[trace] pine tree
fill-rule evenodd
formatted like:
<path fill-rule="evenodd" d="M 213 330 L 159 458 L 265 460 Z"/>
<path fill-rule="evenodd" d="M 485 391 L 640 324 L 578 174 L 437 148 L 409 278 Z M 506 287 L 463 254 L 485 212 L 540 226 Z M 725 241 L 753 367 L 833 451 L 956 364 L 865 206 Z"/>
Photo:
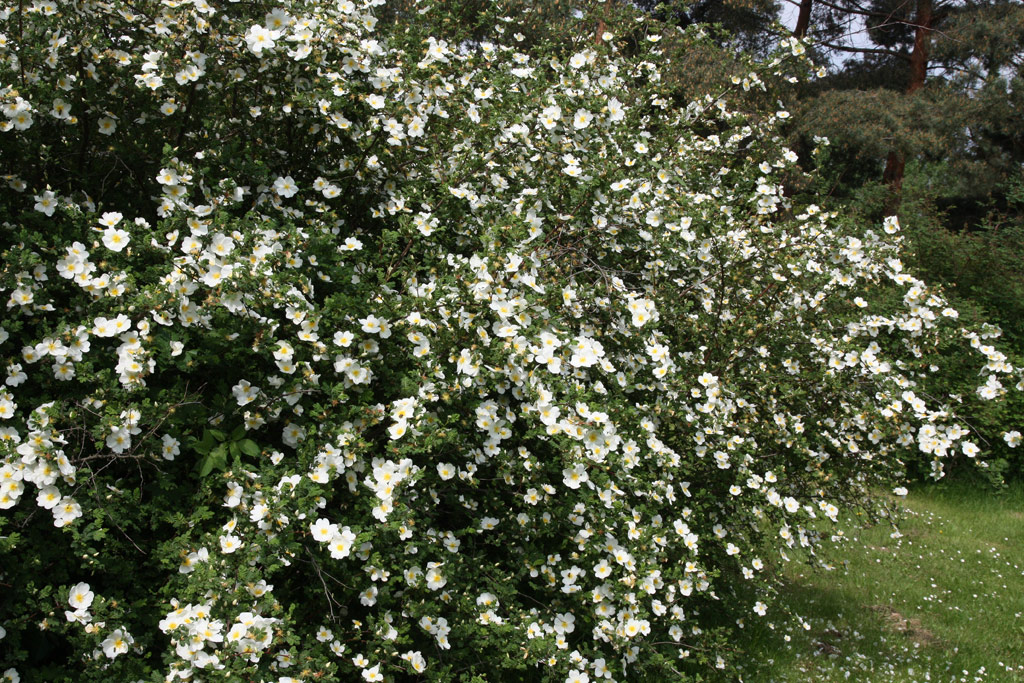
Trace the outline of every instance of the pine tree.
<path fill-rule="evenodd" d="M 882 208 L 893 212 L 899 205 L 908 161 L 931 168 L 942 178 L 945 207 L 970 225 L 982 216 L 990 202 L 1001 202 L 1000 193 L 1024 159 L 1020 130 L 1024 130 L 1020 104 L 1021 69 L 1024 64 L 1024 7 L 1007 1 L 917 0 L 913 3 L 900 0 L 803 0 L 794 34 L 805 33 L 815 41 L 820 59 L 832 65 L 832 74 L 806 93 L 799 122 L 803 130 L 826 131 L 844 164 L 840 189 L 852 189 L 881 175 L 889 190 Z"/>

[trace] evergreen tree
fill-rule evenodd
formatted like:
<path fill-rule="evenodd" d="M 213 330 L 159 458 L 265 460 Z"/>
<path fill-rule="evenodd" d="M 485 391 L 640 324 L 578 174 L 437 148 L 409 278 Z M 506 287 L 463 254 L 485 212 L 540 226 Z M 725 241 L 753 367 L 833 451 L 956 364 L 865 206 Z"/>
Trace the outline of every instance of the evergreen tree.
<path fill-rule="evenodd" d="M 913 3 L 890 0 L 817 0 L 804 0 L 795 33 L 806 32 L 814 40 L 821 60 L 832 65 L 832 74 L 807 91 L 798 120 L 803 131 L 825 132 L 834 144 L 834 158 L 842 161 L 837 189 L 845 195 L 880 175 L 889 187 L 889 196 L 879 207 L 889 211 L 898 209 L 908 161 L 927 169 L 944 188 L 939 199 L 941 208 L 950 211 L 956 227 L 976 225 L 993 202 L 1004 206 L 1006 182 L 1018 172 L 1022 161 L 1021 67 L 1024 61 L 1024 9 L 1020 4 L 1003 0 L 972 2 L 961 0 L 917 0 Z"/>

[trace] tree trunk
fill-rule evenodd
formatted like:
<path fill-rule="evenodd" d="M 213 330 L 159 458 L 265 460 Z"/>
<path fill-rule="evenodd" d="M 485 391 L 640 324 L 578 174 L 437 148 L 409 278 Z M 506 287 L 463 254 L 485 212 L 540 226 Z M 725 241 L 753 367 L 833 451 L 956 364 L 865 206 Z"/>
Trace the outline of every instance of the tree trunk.
<path fill-rule="evenodd" d="M 598 25 L 594 37 L 594 43 L 599 46 L 603 41 L 603 34 L 606 32 L 607 28 L 603 15 L 598 21 Z M 605 0 L 604 6 L 606 11 L 611 7 L 613 0 Z"/>
<path fill-rule="evenodd" d="M 813 2 L 813 0 L 801 0 L 798 18 L 796 26 L 793 32 L 793 36 L 800 39 L 804 38 L 809 27 Z"/>
<path fill-rule="evenodd" d="M 916 27 L 914 47 L 910 57 L 910 81 L 907 92 L 913 93 L 924 85 L 928 65 L 933 14 L 933 0 L 917 0 Z"/>
<path fill-rule="evenodd" d="M 905 166 L 905 156 L 902 152 L 893 150 L 888 156 L 886 167 L 883 174 L 883 180 L 889 185 L 891 194 L 895 199 L 896 206 L 898 206 Z"/>
<path fill-rule="evenodd" d="M 933 18 L 933 0 L 917 0 L 917 7 L 915 19 L 915 42 L 909 61 L 910 77 L 906 95 L 911 95 L 924 86 L 926 78 Z M 895 150 L 889 154 L 883 178 L 890 188 L 890 197 L 887 207 L 888 213 L 894 213 L 900 202 L 900 197 L 906 161 L 904 152 Z"/>

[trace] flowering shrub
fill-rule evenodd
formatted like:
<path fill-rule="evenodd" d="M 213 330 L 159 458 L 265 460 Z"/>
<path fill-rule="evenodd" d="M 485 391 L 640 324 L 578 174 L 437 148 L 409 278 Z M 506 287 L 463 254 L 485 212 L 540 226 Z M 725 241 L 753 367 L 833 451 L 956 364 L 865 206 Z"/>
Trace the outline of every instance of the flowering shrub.
<path fill-rule="evenodd" d="M 9 172 L 0 202 L 5 383 L 0 401 L 2 641 L 11 680 L 49 676 L 77 680 L 438 680 L 661 680 L 729 663 L 728 622 L 772 616 L 770 566 L 818 544 L 811 522 L 861 503 L 900 474 L 899 448 L 915 443 L 937 463 L 957 448 L 974 458 L 979 448 L 941 400 L 915 395 L 916 358 L 931 344 L 968 337 L 982 367 L 981 399 L 1020 387 L 1020 373 L 979 335 L 956 327 L 956 312 L 901 268 L 897 222 L 848 234 L 816 207 L 790 207 L 779 183 L 797 159 L 774 135 L 787 113 L 758 116 L 733 109 L 728 91 L 677 108 L 659 77 L 658 35 L 621 53 L 610 34 L 597 46 L 587 37 L 565 59 L 519 52 L 511 20 L 499 19 L 491 41 L 449 44 L 435 31 L 443 7 L 422 1 L 382 23 L 378 0 L 213 6 L 204 1 L 37 3 L 2 9 L 2 160 Z M 802 44 L 786 40 L 778 57 L 735 80 L 740 91 L 797 71 Z M 901 288 L 900 310 L 873 312 L 873 291 Z"/>

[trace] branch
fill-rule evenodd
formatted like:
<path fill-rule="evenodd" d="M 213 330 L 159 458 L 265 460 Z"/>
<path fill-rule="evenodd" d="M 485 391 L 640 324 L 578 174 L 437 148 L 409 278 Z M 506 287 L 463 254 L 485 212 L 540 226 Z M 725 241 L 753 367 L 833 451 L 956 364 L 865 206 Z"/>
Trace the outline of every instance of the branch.
<path fill-rule="evenodd" d="M 319 565 L 316 560 L 316 558 L 310 550 L 304 544 L 304 548 L 310 557 L 311 563 L 322 585 L 326 597 L 332 623 L 337 623 L 338 621 L 333 608 L 336 601 L 329 590 L 325 581 Z"/>
<path fill-rule="evenodd" d="M 838 5 L 827 0 L 814 0 L 819 4 L 846 14 L 853 14 L 870 17 L 892 17 L 893 11 L 885 12 L 873 11 L 863 7 L 858 4 L 854 4 L 853 7 Z M 786 0 L 797 5 L 793 0 Z"/>
<path fill-rule="evenodd" d="M 868 17 L 880 17 L 884 18 L 884 22 L 872 28 L 881 28 L 887 26 L 900 24 L 915 29 L 922 28 L 930 32 L 938 33 L 941 35 L 948 35 L 943 32 L 936 29 L 932 26 L 923 25 L 909 19 L 893 19 L 896 11 L 881 12 L 868 10 L 856 5 L 857 9 L 841 6 L 826 0 L 813 0 L 819 4 L 825 6 L 845 14 L 851 14 Z M 784 0 L 792 4 L 799 5 L 800 3 L 795 0 Z M 835 49 L 842 49 L 835 46 L 829 46 Z M 864 48 L 862 50 L 870 51 L 872 49 Z M 822 42 L 817 44 L 824 45 L 828 45 Z"/>
<path fill-rule="evenodd" d="M 382 284 L 387 282 L 390 278 L 395 268 L 396 268 L 403 262 L 411 247 L 414 241 L 414 237 L 410 237 L 407 242 L 400 256 L 397 257 L 397 263 L 394 256 L 389 264 Z"/>
<path fill-rule="evenodd" d="M 905 59 L 909 60 L 909 55 L 900 52 L 882 48 L 864 48 L 844 46 L 826 42 L 818 42 L 817 45 L 831 49 L 845 52 L 867 54 L 881 54 Z"/>

